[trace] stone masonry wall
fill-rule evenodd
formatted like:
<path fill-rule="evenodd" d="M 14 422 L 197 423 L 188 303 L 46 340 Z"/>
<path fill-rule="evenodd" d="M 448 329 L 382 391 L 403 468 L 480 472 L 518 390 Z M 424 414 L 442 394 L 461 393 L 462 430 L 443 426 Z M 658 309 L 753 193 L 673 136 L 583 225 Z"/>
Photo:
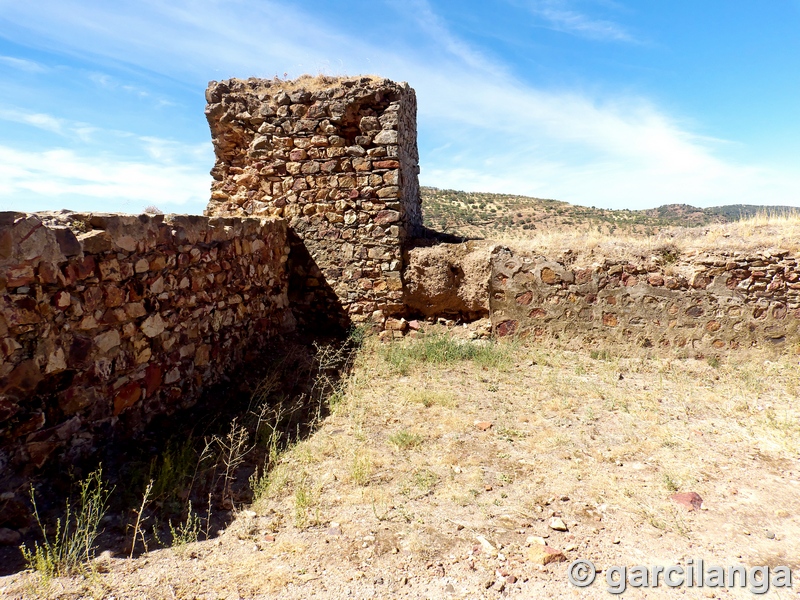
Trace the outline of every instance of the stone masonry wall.
<path fill-rule="evenodd" d="M 711 352 L 750 346 L 784 348 L 800 342 L 800 269 L 797 258 L 784 253 L 745 256 L 738 253 L 722 253 L 693 257 L 691 262 L 666 266 L 657 264 L 607 260 L 601 264 L 579 267 L 499 247 L 494 250 L 489 288 L 493 329 L 497 336 L 516 335 L 531 336 L 554 335 L 566 340 L 575 338 L 583 342 L 615 342 L 644 347 L 657 346 Z"/>
<path fill-rule="evenodd" d="M 416 97 L 409 85 L 371 77 L 349 78 L 306 77 L 293 81 L 251 79 L 210 82 L 206 95 L 208 103 L 206 111 L 216 155 L 208 215 L 271 215 L 285 218 L 298 242 L 292 247 L 307 250 L 308 261 L 292 266 L 299 279 L 292 287 L 294 308 L 301 325 L 321 315 L 339 315 L 339 321 L 383 323 L 385 317 L 403 312 L 402 272 L 404 240 L 421 232 L 422 220 L 418 181 L 418 155 L 416 141 Z"/>
<path fill-rule="evenodd" d="M 295 327 L 287 297 L 287 230 L 284 221 L 183 216 L 132 216 L 66 213 L 56 214 L 0 213 L 0 488 L 7 489 L 58 454 L 68 458 L 85 451 L 119 431 L 135 434 L 153 415 L 168 413 L 194 403 L 205 386 L 216 382 L 241 359 L 244 352 L 274 334 Z"/>

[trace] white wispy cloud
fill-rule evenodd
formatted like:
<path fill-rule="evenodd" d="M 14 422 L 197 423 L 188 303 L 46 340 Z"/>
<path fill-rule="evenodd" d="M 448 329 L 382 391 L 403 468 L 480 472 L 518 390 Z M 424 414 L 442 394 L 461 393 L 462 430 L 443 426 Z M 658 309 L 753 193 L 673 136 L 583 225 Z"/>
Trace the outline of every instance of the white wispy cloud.
<path fill-rule="evenodd" d="M 508 68 L 504 65 L 488 58 L 481 52 L 451 33 L 445 22 L 433 9 L 427 0 L 406 0 L 399 4 L 398 8 L 411 16 L 419 27 L 423 31 L 449 54 L 458 59 L 465 65 L 479 71 L 496 75 L 500 73 L 507 74 Z"/>
<path fill-rule="evenodd" d="M 526 0 L 522 4 L 531 14 L 545 22 L 547 27 L 557 31 L 596 40 L 620 42 L 638 42 L 637 38 L 622 25 L 613 21 L 594 18 L 584 12 L 576 10 L 565 0 Z M 515 4 L 520 5 L 517 1 L 513 0 Z"/>
<path fill-rule="evenodd" d="M 57 146 L 42 150 L 34 150 L 24 147 L 28 136 L 8 139 L 0 147 L 0 209 L 44 210 L 64 207 L 134 212 L 141 210 L 145 204 L 156 204 L 167 210 L 171 205 L 175 211 L 200 213 L 207 203 L 210 184 L 209 169 L 213 161 L 213 152 L 210 144 L 190 144 L 153 136 L 143 136 L 123 130 L 106 129 L 44 113 L 35 113 L 16 108 L 0 107 L 0 118 L 57 134 Z"/>
<path fill-rule="evenodd" d="M 0 56 L 0 64 L 6 65 L 15 69 L 31 73 L 42 73 L 48 70 L 44 65 L 34 61 L 11 56 Z"/>
<path fill-rule="evenodd" d="M 59 134 L 63 134 L 65 130 L 65 126 L 64 121 L 48 114 L 32 112 L 8 107 L 0 107 L 0 119 L 21 124 L 28 125 L 54 133 Z"/>
<path fill-rule="evenodd" d="M 177 165 L 190 163 L 195 164 L 209 161 L 213 154 L 209 143 L 196 144 L 192 145 L 183 143 L 177 141 L 150 136 L 140 136 L 138 140 L 144 151 L 150 158 L 163 164 Z"/>
<path fill-rule="evenodd" d="M 146 98 L 151 96 L 150 92 L 138 86 L 124 83 L 109 74 L 97 72 L 92 72 L 88 74 L 89 80 L 102 88 L 113 91 L 120 90 L 137 96 L 142 98 Z"/>
<path fill-rule="evenodd" d="M 154 204 L 166 211 L 173 210 L 200 212 L 207 202 L 211 178 L 196 167 L 166 164 L 147 161 L 122 160 L 118 157 L 80 153 L 70 149 L 58 148 L 39 152 L 23 151 L 17 148 L 0 145 L 0 210 L 27 209 L 33 201 L 44 209 L 75 208 L 75 202 L 85 204 L 85 199 L 94 199 L 100 209 L 137 213 L 149 204 Z"/>

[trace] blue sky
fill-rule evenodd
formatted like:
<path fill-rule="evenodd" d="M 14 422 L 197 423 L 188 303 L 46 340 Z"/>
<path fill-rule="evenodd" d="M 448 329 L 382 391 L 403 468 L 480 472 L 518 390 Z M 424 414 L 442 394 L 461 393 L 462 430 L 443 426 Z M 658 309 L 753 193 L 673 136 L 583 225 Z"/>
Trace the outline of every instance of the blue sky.
<path fill-rule="evenodd" d="M 629 0 L 374 0 L 340 1 L 202 0 L 138 1 L 0 0 L 0 210 L 96 210 L 137 212 L 152 204 L 167 212 L 201 213 L 208 199 L 213 152 L 203 112 L 206 82 L 231 77 L 371 73 L 410 83 L 417 90 L 422 184 L 444 188 L 524 194 L 610 208 L 646 208 L 676 202 L 705 206 L 736 203 L 800 205 L 800 0 L 683 0 L 636 2 Z"/>

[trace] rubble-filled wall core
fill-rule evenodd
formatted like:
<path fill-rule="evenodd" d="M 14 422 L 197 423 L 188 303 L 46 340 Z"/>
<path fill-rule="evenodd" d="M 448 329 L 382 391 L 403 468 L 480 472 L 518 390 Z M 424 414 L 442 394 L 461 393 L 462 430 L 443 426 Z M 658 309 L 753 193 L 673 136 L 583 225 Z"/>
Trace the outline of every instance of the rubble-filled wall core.
<path fill-rule="evenodd" d="M 55 456 L 78 456 L 117 431 L 134 435 L 153 417 L 192 405 L 205 387 L 216 382 L 242 359 L 243 354 L 276 334 L 294 329 L 294 320 L 288 303 L 287 228 L 282 220 L 209 218 L 196 216 L 135 216 L 67 213 L 55 214 L 0 213 L 0 489 L 7 489 Z"/>
<path fill-rule="evenodd" d="M 252 79 L 210 82 L 206 95 L 208 103 L 206 111 L 216 156 L 208 215 L 241 216 L 273 215 L 285 218 L 298 241 L 293 247 L 307 249 L 309 261 L 293 266 L 298 279 L 292 290 L 300 324 L 318 315 L 340 313 L 342 321 L 383 323 L 385 317 L 403 312 L 403 252 L 405 240 L 418 234 L 422 227 L 416 136 L 416 97 L 409 85 L 373 77 L 343 78 L 307 77 L 292 81 Z M 327 283 L 332 294 L 319 291 Z M 331 298 L 340 306 L 330 307 Z"/>
<path fill-rule="evenodd" d="M 492 324 L 495 335 L 550 336 L 587 343 L 656 347 L 711 353 L 749 346 L 788 348 L 800 342 L 800 268 L 797 257 L 785 252 L 744 253 L 720 252 L 692 257 L 677 265 L 611 260 L 584 267 L 499 247 L 493 255 L 489 289 Z"/>

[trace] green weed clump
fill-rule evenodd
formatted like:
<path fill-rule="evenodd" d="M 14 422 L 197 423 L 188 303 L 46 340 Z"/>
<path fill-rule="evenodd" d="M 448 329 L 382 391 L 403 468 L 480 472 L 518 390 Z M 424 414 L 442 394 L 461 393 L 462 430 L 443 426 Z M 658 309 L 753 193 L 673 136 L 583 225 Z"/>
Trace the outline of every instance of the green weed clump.
<path fill-rule="evenodd" d="M 433 334 L 409 342 L 405 341 L 394 342 L 386 346 L 383 350 L 383 356 L 393 369 L 401 374 L 407 374 L 413 364 L 420 363 L 439 365 L 461 361 L 474 361 L 478 366 L 490 368 L 504 368 L 510 365 L 512 361 L 513 349 L 510 344 L 506 344 L 466 341 L 458 340 L 443 334 Z"/>
<path fill-rule="evenodd" d="M 389 438 L 389 442 L 401 450 L 409 450 L 421 445 L 423 443 L 423 439 L 421 435 L 404 431 L 402 431 L 392 434 Z"/>
<path fill-rule="evenodd" d="M 57 519 L 54 534 L 50 538 L 40 517 L 33 487 L 30 492 L 36 520 L 43 536 L 43 545 L 35 544 L 33 549 L 29 549 L 23 544 L 20 548 L 28 567 L 46 578 L 70 574 L 85 570 L 86 566 L 94 557 L 96 539 L 100 533 L 100 523 L 106 511 L 111 491 L 106 488 L 102 480 L 102 469 L 100 467 L 79 484 L 79 498 L 74 506 L 67 500 L 64 518 Z"/>
<path fill-rule="evenodd" d="M 188 502 L 188 512 L 186 520 L 175 526 L 169 520 L 169 526 L 172 537 L 173 546 L 180 551 L 188 544 L 193 543 L 198 541 L 201 530 L 201 520 L 198 514 L 193 512 L 191 501 Z"/>

